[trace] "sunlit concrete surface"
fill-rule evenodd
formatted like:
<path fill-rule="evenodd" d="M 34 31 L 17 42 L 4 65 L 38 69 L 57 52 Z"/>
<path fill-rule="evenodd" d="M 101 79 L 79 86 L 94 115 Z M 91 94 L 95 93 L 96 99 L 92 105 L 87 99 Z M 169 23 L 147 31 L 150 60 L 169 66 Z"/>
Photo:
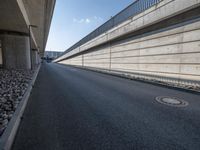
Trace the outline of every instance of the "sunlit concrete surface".
<path fill-rule="evenodd" d="M 200 1 L 196 0 L 163 0 L 158 4 L 135 16 L 97 37 L 65 54 L 55 61 L 62 64 L 66 64 L 86 67 L 90 67 L 112 71 L 118 71 L 128 73 L 131 75 L 137 75 L 139 74 L 148 78 L 157 79 L 166 82 L 172 80 L 175 82 L 196 88 L 200 88 L 200 70 L 199 66 L 200 54 L 199 50 L 200 48 L 200 39 L 198 35 L 200 34 Z"/>

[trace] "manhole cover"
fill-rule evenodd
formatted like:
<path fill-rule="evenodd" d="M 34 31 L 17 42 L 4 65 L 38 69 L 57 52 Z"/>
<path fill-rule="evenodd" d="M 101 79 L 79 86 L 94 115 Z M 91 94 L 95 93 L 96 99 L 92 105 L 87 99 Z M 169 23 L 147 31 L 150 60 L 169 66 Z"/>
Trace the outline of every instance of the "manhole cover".
<path fill-rule="evenodd" d="M 184 107 L 188 105 L 188 102 L 184 100 L 173 97 L 161 96 L 160 97 L 156 97 L 156 101 L 163 104 L 171 106 L 180 107 Z"/>

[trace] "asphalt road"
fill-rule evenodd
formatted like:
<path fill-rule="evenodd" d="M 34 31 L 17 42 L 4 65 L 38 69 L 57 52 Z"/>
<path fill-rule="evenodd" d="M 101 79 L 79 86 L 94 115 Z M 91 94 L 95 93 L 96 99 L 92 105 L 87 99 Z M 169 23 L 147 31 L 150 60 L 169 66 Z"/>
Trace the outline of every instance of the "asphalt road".
<path fill-rule="evenodd" d="M 30 98 L 21 124 L 13 146 L 13 150 L 200 150 L 200 95 L 196 94 L 154 85 L 113 76 L 66 66 L 55 64 L 44 64 L 41 68 Z M 189 102 L 188 107 L 173 107 L 158 103 L 154 98 L 158 96 L 170 96 L 180 98 Z"/>

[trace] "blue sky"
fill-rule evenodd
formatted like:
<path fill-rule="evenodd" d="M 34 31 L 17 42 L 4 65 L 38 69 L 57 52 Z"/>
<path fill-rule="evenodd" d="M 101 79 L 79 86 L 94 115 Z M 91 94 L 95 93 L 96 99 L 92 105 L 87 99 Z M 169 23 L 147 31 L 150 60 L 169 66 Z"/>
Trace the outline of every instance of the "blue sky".
<path fill-rule="evenodd" d="M 55 8 L 49 35 L 47 43 L 46 50 L 57 51 L 64 51 L 71 46 L 105 22 L 112 16 L 113 16 L 133 2 L 135 0 L 57 0 Z"/>

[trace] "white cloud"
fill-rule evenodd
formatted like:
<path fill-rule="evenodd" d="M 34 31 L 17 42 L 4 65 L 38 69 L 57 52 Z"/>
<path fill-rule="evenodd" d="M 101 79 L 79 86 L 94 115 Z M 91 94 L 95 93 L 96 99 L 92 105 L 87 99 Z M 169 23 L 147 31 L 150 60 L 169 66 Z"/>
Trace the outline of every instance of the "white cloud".
<path fill-rule="evenodd" d="M 95 16 L 93 17 L 94 19 L 95 20 L 99 22 L 102 22 L 103 20 L 103 18 Z"/>
<path fill-rule="evenodd" d="M 86 23 L 90 23 L 92 21 L 88 18 L 86 19 L 85 20 Z"/>
<path fill-rule="evenodd" d="M 73 18 L 73 22 L 76 23 L 83 23 L 87 24 L 91 22 L 91 20 L 89 18 L 83 19 L 84 18 L 80 19 Z"/>
<path fill-rule="evenodd" d="M 75 23 L 79 23 L 82 24 L 80 23 L 89 24 L 93 22 L 98 22 L 99 23 L 103 21 L 104 20 L 100 17 L 95 16 L 91 18 L 83 18 L 81 19 L 73 18 L 73 22 Z"/>

